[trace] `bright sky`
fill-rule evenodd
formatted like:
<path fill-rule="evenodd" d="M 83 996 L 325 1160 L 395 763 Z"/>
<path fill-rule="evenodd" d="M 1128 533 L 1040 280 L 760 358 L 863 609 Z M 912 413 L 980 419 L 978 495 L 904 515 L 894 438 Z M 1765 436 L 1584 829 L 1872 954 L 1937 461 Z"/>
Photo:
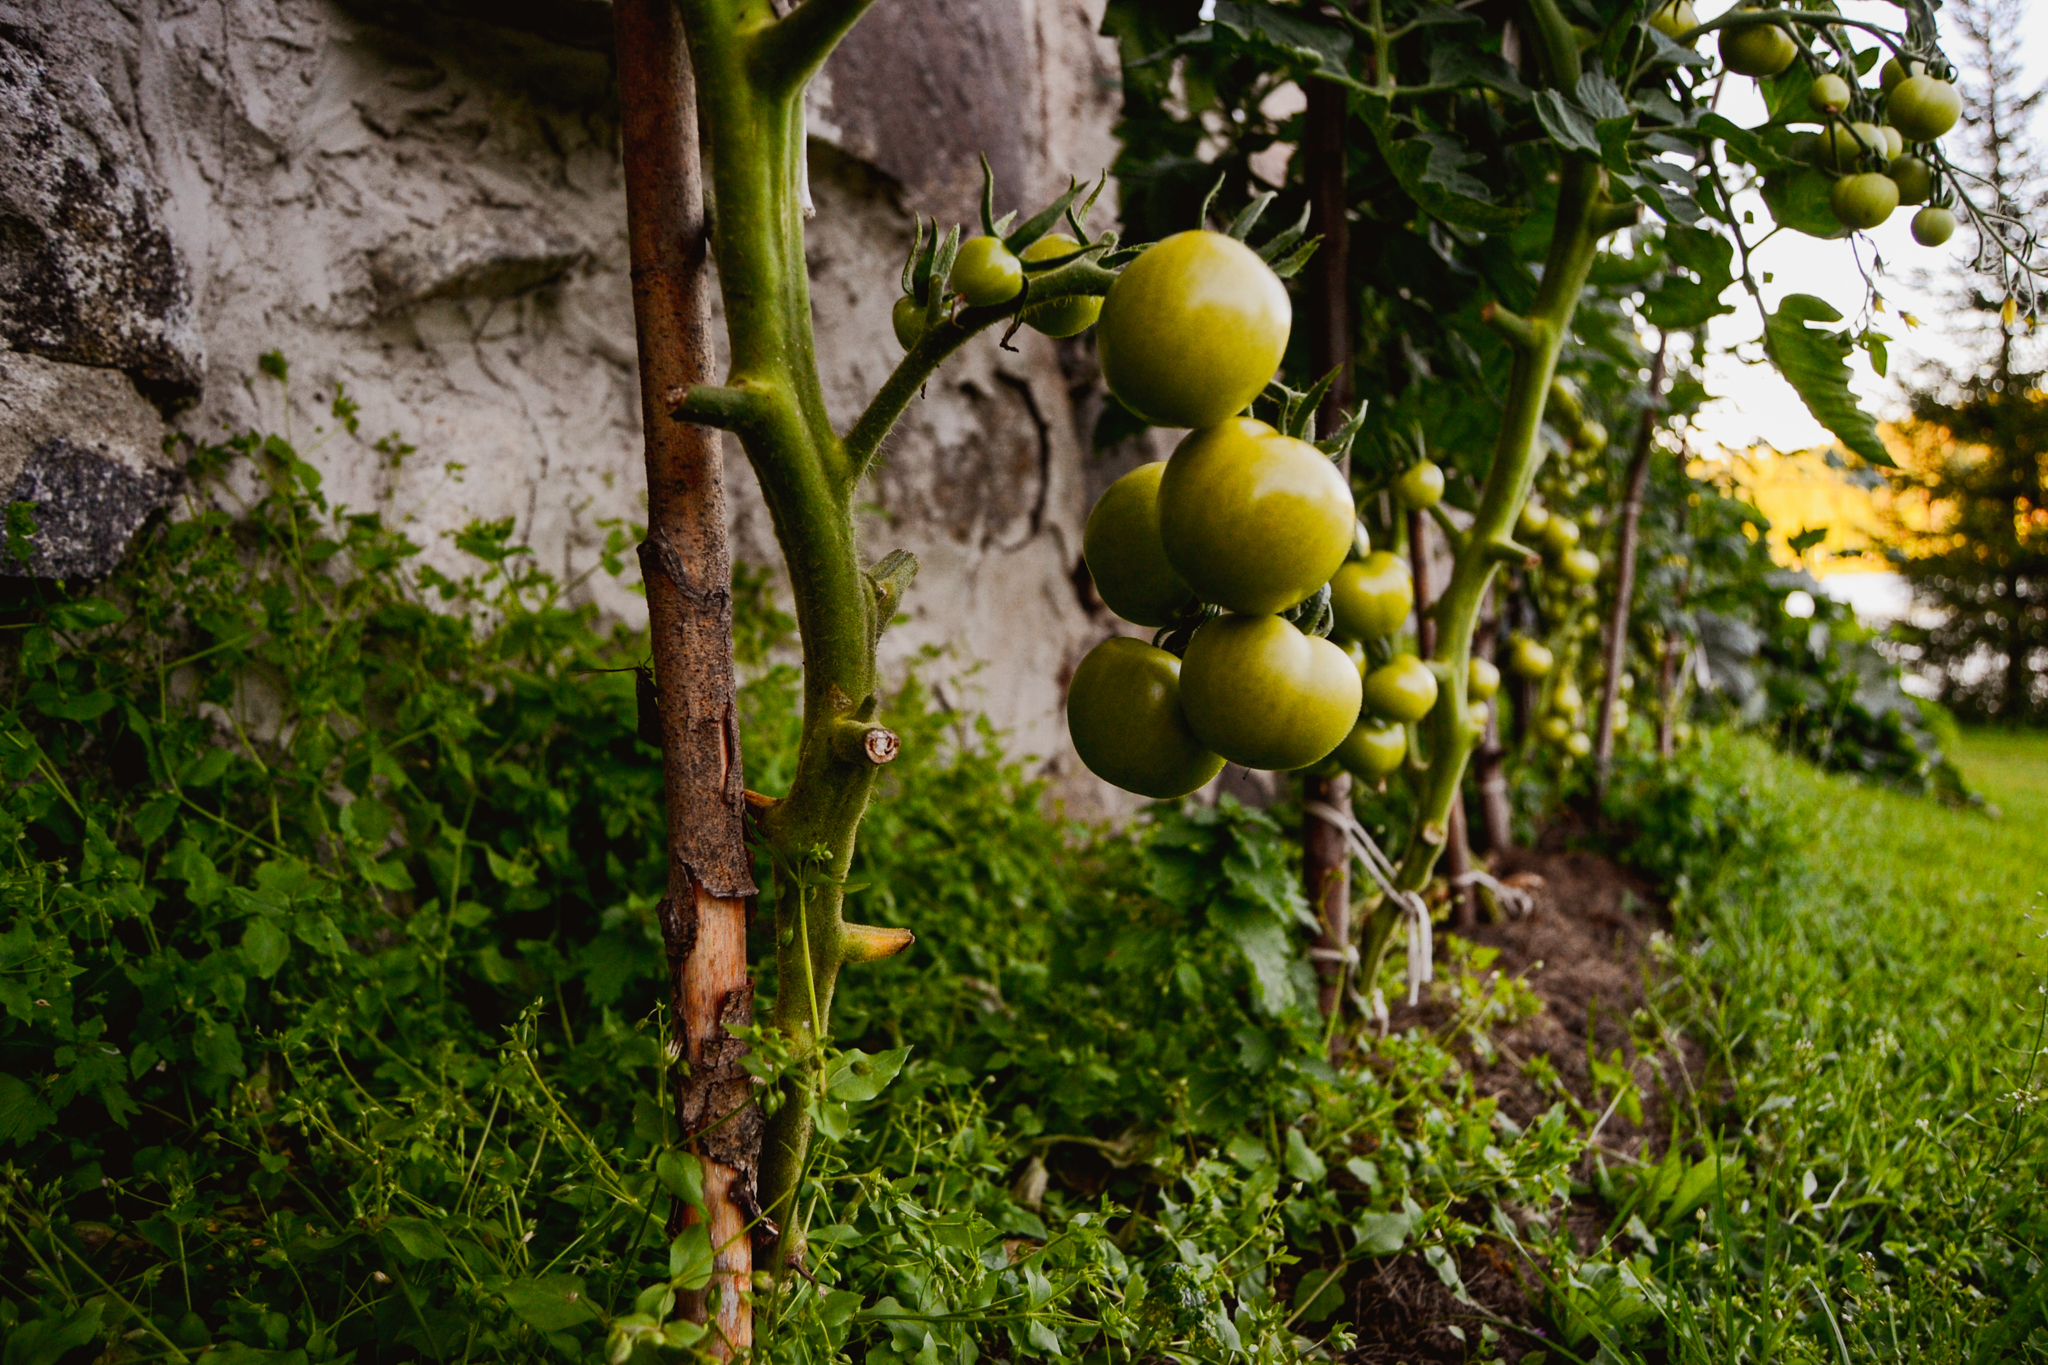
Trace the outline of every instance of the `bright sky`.
<path fill-rule="evenodd" d="M 1928 361 L 1961 359 L 1940 323 L 1948 306 L 1943 287 L 1958 279 L 1974 251 L 1975 234 L 1965 227 L 1941 249 L 1920 248 L 1909 235 L 1910 209 L 1902 209 L 1881 227 L 1854 239 L 1867 270 L 1883 263 L 1880 291 L 1888 309 L 1878 328 L 1890 336 L 1890 379 L 1877 377 L 1860 351 L 1852 358 L 1855 389 L 1881 419 L 1902 409 L 1898 380 Z M 1699 415 L 1697 449 L 1740 449 L 1763 443 L 1790 451 L 1832 441 L 1787 384 L 1766 364 L 1744 364 L 1745 359 L 1761 359 L 1761 322 L 1756 308 L 1738 284 L 1726 297 L 1738 310 L 1710 324 L 1707 384 L 1716 398 Z M 1825 298 L 1850 320 L 1858 315 L 1866 291 L 1848 240 L 1824 241 L 1787 230 L 1770 239 L 1753 257 L 1766 304 L 1774 309 L 1785 293 L 1802 292 Z M 1719 108 L 1746 127 L 1761 122 L 1765 113 L 1753 81 L 1730 76 Z M 1864 0 L 1844 0 L 1843 14 L 1897 28 L 1904 18 L 1896 6 Z M 2048 79 L 2048 24 L 2043 24 L 2026 54 L 2032 84 Z M 1958 62 L 1967 60 L 1964 48 L 1944 22 L 1944 45 Z M 1758 232 L 1768 229 L 1769 219 L 1761 202 L 1753 202 Z M 1923 325 L 1911 331 L 1897 318 L 1900 311 L 1915 313 Z M 2048 17 L 2048 0 L 2031 0 L 2031 11 Z M 1700 5 L 1702 16 L 1711 18 L 1728 7 Z"/>

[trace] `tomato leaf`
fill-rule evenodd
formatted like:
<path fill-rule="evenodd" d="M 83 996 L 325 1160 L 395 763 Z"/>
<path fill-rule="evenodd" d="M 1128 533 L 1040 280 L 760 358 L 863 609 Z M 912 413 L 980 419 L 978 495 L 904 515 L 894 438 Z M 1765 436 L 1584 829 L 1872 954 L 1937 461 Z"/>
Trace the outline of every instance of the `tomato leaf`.
<path fill-rule="evenodd" d="M 1842 314 L 1824 301 L 1811 295 L 1789 294 L 1776 312 L 1767 316 L 1765 346 L 1774 365 L 1799 394 L 1814 417 L 1850 449 L 1868 463 L 1888 467 L 1895 464 L 1879 437 L 1873 417 L 1863 410 L 1849 386 L 1848 357 L 1854 345 L 1841 331 L 1817 329 L 1807 324 L 1839 322 Z"/>

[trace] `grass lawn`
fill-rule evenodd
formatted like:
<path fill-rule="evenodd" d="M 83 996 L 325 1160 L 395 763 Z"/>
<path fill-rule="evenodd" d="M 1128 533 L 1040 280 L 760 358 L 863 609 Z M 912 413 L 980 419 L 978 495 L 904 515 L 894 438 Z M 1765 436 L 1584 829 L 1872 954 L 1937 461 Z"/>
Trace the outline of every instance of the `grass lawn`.
<path fill-rule="evenodd" d="M 1680 1135 L 1725 1164 L 1723 1195 L 1687 1244 L 1645 1251 L 1666 1274 L 1662 1345 L 1677 1359 L 1705 1361 L 2048 1360 L 2048 1123 L 2044 1123 L 2043 1011 L 2048 1005 L 2048 736 L 1968 735 L 1959 759 L 1971 782 L 2003 811 L 1998 819 L 1829 777 L 1750 740 L 1711 737 L 1696 784 L 1751 812 L 1738 833 L 1707 831 L 1679 897 L 1676 969 L 1656 999 L 1656 1010 L 1709 1045 L 1713 1083 L 1689 1098 Z M 1683 847 L 1683 827 L 1674 823 L 1667 848 Z"/>

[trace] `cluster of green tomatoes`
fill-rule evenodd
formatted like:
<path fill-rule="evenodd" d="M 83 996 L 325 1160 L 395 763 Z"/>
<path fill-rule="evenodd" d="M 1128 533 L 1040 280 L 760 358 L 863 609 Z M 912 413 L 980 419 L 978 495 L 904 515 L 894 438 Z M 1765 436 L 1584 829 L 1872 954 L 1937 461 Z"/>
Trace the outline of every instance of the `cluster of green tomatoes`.
<path fill-rule="evenodd" d="M 1539 739 L 1559 747 L 1572 758 L 1584 758 L 1592 752 L 1592 742 L 1584 727 L 1586 713 L 1583 697 L 1575 683 L 1558 671 L 1554 650 L 1531 636 L 1517 635 L 1508 642 L 1507 665 L 1510 672 L 1540 686 L 1532 730 Z M 1582 531 L 1575 522 L 1533 499 L 1524 508 L 1517 525 L 1518 541 L 1540 551 L 1546 573 L 1556 577 L 1566 599 L 1573 601 L 1584 597 L 1602 568 L 1598 556 L 1581 545 Z M 1574 635 L 1582 628 L 1598 629 L 1591 614 L 1583 614 L 1567 626 L 1567 634 Z"/>
<path fill-rule="evenodd" d="M 1152 643 L 1125 636 L 1103 641 L 1081 662 L 1070 683 L 1067 720 L 1076 750 L 1093 773 L 1120 788 L 1161 800 L 1183 796 L 1213 779 L 1227 761 L 1262 770 L 1295 770 L 1334 761 L 1374 779 L 1397 769 L 1408 751 L 1407 729 L 1435 706 L 1441 687 L 1431 666 L 1392 645 L 1415 600 L 1408 569 L 1396 555 L 1371 550 L 1346 479 L 1325 449 L 1244 414 L 1272 379 L 1287 344 L 1292 310 L 1281 280 L 1252 250 L 1225 234 L 1192 230 L 1151 245 L 1120 273 L 1103 301 L 1096 337 L 1105 380 L 1118 401 L 1155 426 L 1191 428 L 1169 459 L 1133 469 L 1104 492 L 1087 521 L 1083 553 L 1101 598 L 1119 617 L 1157 631 Z M 1395 491 L 1409 506 L 1432 506 L 1443 494 L 1443 472 L 1425 459 L 1400 474 Z M 1473 670 L 1474 695 L 1490 695 L 1499 677 L 1489 664 Z"/>
<path fill-rule="evenodd" d="M 1949 81 L 1931 74 L 1926 63 L 1892 57 L 1881 67 L 1879 91 L 1861 89 L 1853 66 L 1815 75 L 1807 98 L 1824 128 L 1802 137 L 1792 150 L 1795 157 L 1835 176 L 1828 196 L 1831 209 L 1845 229 L 1868 229 L 1883 224 L 1900 205 L 1925 205 L 1913 217 L 1910 229 L 1916 241 L 1929 248 L 1946 242 L 1957 226 L 1949 191 L 1940 183 L 1924 149 L 1949 131 L 1961 115 L 1961 95 Z M 1729 71 L 1762 80 L 1783 74 L 1801 54 L 1800 46 L 1785 28 L 1774 22 L 1722 29 L 1719 44 L 1723 64 Z M 1671 37 L 1688 31 L 1699 23 L 1689 0 L 1674 0 L 1652 15 L 1650 23 Z"/>

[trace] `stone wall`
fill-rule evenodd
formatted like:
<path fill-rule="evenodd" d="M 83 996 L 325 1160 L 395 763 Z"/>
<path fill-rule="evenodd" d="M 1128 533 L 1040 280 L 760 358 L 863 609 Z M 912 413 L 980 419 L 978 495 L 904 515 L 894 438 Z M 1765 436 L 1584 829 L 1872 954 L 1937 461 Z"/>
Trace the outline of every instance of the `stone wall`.
<path fill-rule="evenodd" d="M 48 488 L 58 475 L 97 487 L 113 546 L 166 490 L 159 447 L 166 421 L 196 433 L 255 424 L 289 431 L 338 503 L 383 510 L 450 563 L 445 533 L 473 519 L 512 517 L 540 563 L 610 614 L 639 619 L 640 599 L 597 569 L 607 525 L 641 516 L 638 409 L 607 10 L 601 0 L 354 0 L 15 0 L 0 19 L 0 489 Z M 811 266 L 821 355 L 833 414 L 848 420 L 898 358 L 888 320 L 914 211 L 970 222 L 986 151 L 1013 207 L 1034 205 L 1113 156 L 1114 48 L 1095 35 L 1102 0 L 881 0 L 813 89 Z M 949 651 L 950 695 L 1012 731 L 1014 749 L 1072 770 L 1057 706 L 1070 667 L 1110 626 L 1076 585 L 1081 523 L 1102 471 L 1087 466 L 1080 432 L 1094 378 L 1087 350 L 1022 333 L 1008 353 L 986 338 L 940 375 L 890 444 L 864 529 L 871 555 L 908 547 L 925 567 L 888 649 L 897 660 L 932 644 Z M 756 563 L 776 560 L 765 513 L 738 451 L 730 453 L 735 551 Z M 339 385 L 359 404 L 361 435 L 339 432 L 326 407 Z M 258 356 L 277 349 L 291 362 L 289 391 L 256 376 Z M 106 542 L 40 572 L 104 573 Z M 393 431 L 416 450 L 401 460 L 374 445 Z M 1085 779 L 1070 788 L 1086 804 L 1103 790 Z"/>

